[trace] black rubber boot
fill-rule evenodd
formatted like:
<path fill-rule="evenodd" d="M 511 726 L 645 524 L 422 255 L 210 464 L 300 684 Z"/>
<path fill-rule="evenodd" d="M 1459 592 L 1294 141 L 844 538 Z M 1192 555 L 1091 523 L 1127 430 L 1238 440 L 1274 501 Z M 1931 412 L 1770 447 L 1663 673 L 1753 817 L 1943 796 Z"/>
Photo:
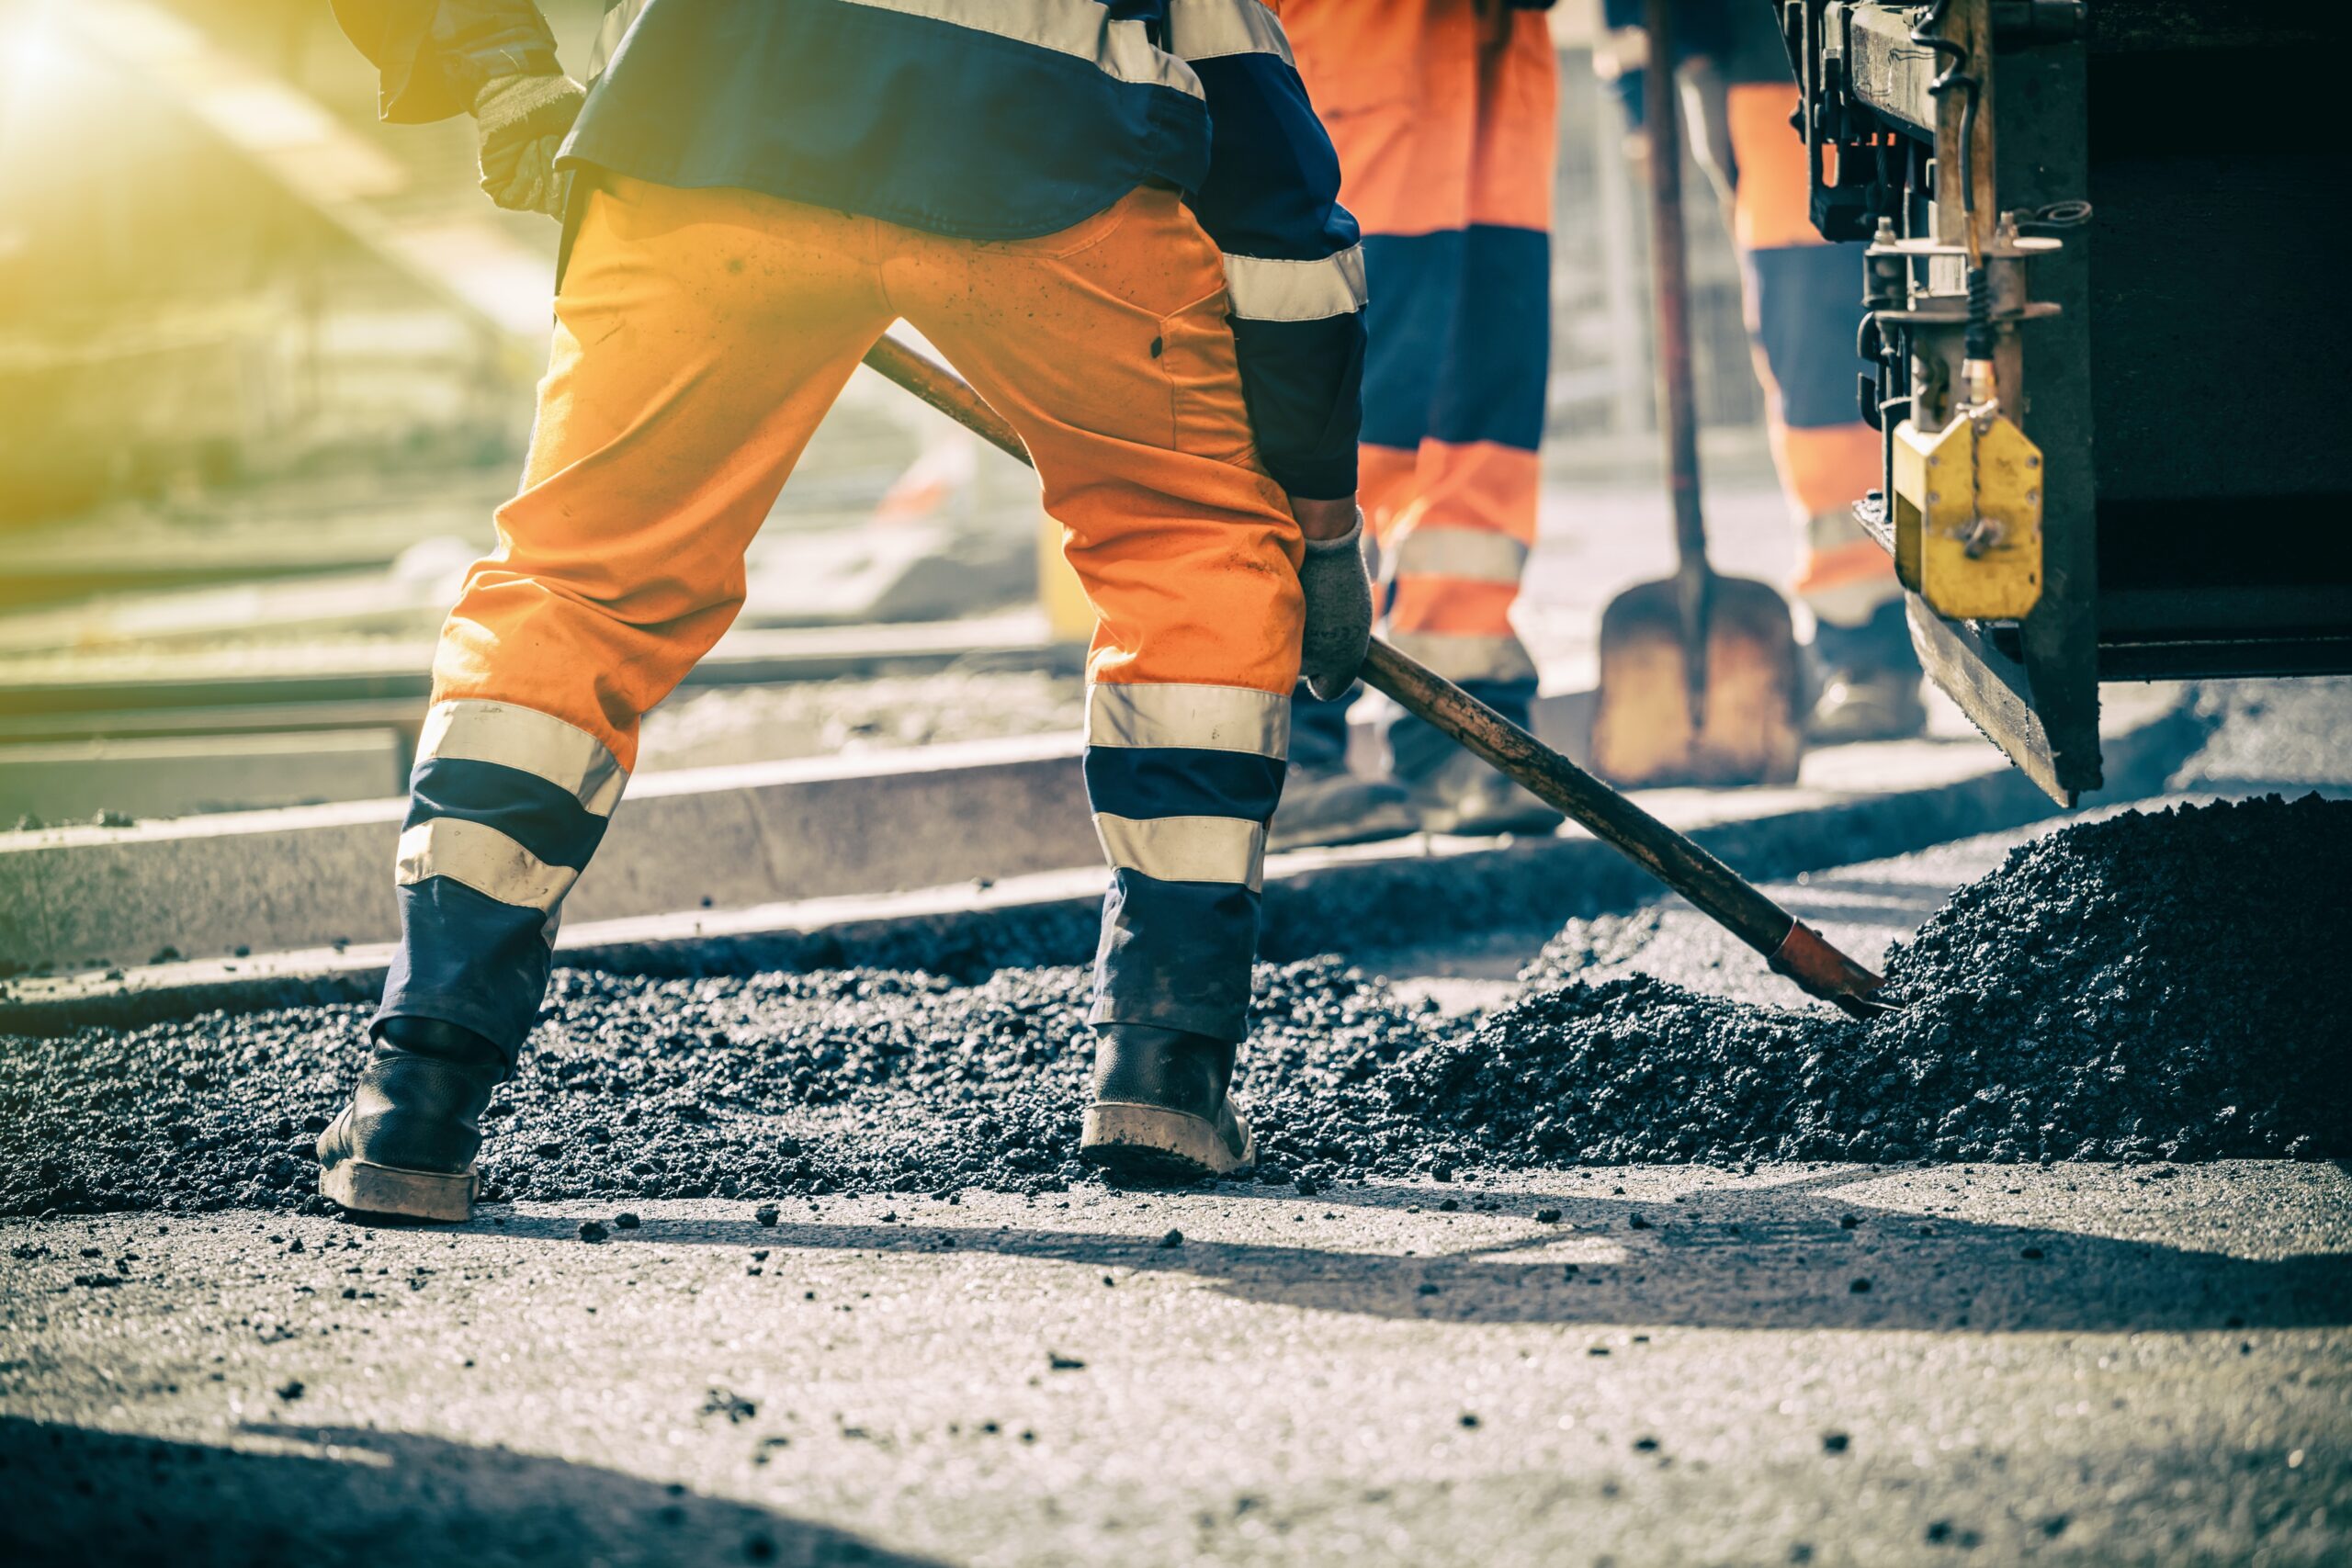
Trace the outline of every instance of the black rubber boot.
<path fill-rule="evenodd" d="M 1904 604 L 1899 601 L 1881 607 L 1861 627 L 1844 627 L 1824 621 L 1817 626 L 1808 662 L 1815 672 L 1815 698 L 1806 727 L 1807 739 L 1818 745 L 1906 739 L 1923 732 L 1928 720 L 1921 692 L 1923 672 L 1911 643 Z"/>
<path fill-rule="evenodd" d="M 1416 783 L 1411 798 L 1421 828 L 1427 831 L 1470 837 L 1551 834 L 1564 823 L 1565 815 L 1474 755 L 1458 750 L 1430 774 Z"/>
<path fill-rule="evenodd" d="M 1349 731 L 1346 715 L 1362 690 L 1356 686 L 1337 699 L 1317 698 L 1303 681 L 1293 694 L 1288 766 L 1280 803 L 1269 826 L 1267 849 L 1278 852 L 1300 848 L 1345 845 L 1396 838 L 1413 833 L 1419 826 L 1402 786 L 1392 779 L 1357 777 L 1348 766 Z"/>
<path fill-rule="evenodd" d="M 1153 1181 L 1188 1181 L 1242 1173 L 1255 1164 L 1255 1137 L 1229 1092 L 1237 1046 L 1232 1043 L 1170 1029 L 1133 1024 L 1110 1024 L 1099 1030 L 1093 1077 L 1093 1102 L 1086 1111 L 1081 1135 L 1080 1156 L 1130 1179 Z"/>
<path fill-rule="evenodd" d="M 1806 736 L 1814 744 L 1826 746 L 1864 741 L 1910 739 L 1925 731 L 1928 717 L 1922 696 L 1920 673 L 1916 670 L 1834 671 L 1826 676 L 1806 723 Z"/>
<path fill-rule="evenodd" d="M 417 1016 L 384 1019 L 353 1099 L 318 1139 L 322 1193 L 349 1213 L 430 1221 L 468 1220 L 476 1183 L 475 1159 L 481 1139 L 479 1117 L 508 1069 L 505 1057 L 490 1041 L 455 1025 Z"/>
<path fill-rule="evenodd" d="M 1270 824 L 1268 848 L 1276 853 L 1300 848 L 1347 845 L 1397 838 L 1415 832 L 1419 825 L 1404 787 L 1391 780 L 1358 777 L 1343 766 L 1314 771 L 1294 761 L 1289 768 L 1282 798 Z"/>

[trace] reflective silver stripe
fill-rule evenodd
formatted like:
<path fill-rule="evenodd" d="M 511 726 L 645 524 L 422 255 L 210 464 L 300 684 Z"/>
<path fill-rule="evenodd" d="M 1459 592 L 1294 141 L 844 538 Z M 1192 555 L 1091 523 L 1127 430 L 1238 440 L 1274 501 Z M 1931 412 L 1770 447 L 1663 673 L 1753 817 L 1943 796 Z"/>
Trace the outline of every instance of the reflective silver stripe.
<path fill-rule="evenodd" d="M 585 81 L 592 83 L 603 73 L 618 50 L 628 30 L 650 0 L 608 0 L 607 8 L 592 48 Z"/>
<path fill-rule="evenodd" d="M 1204 816 L 1136 819 L 1102 812 L 1094 818 L 1106 856 L 1113 867 L 1133 870 L 1161 881 L 1238 884 L 1257 891 L 1261 886 L 1266 831 L 1261 824 L 1240 818 Z"/>
<path fill-rule="evenodd" d="M 1396 547 L 1395 572 L 1400 576 L 1433 576 L 1480 581 L 1514 584 L 1519 582 L 1529 553 L 1528 547 L 1507 535 L 1475 529 L 1435 527 L 1424 525 L 1410 529 Z"/>
<path fill-rule="evenodd" d="M 406 887 L 434 877 L 448 877 L 502 904 L 551 912 L 580 876 L 576 869 L 545 863 L 500 829 L 464 818 L 436 818 L 405 829 L 399 840 L 395 883 Z"/>
<path fill-rule="evenodd" d="M 1395 633 L 1389 640 L 1396 649 L 1446 679 L 1456 682 L 1473 680 L 1503 681 L 1532 680 L 1537 673 L 1528 650 L 1515 635 L 1483 637 L 1424 633 Z"/>
<path fill-rule="evenodd" d="M 1174 52 L 1188 62 L 1247 53 L 1267 53 L 1278 57 L 1286 66 L 1295 64 L 1290 46 L 1276 17 L 1259 0 L 1172 0 L 1169 9 L 1170 41 Z"/>
<path fill-rule="evenodd" d="M 416 760 L 454 759 L 491 762 L 533 774 L 571 793 L 594 815 L 609 818 L 628 780 L 611 752 L 595 738 L 560 718 L 514 705 L 476 700 L 457 700 L 439 703 L 430 710 L 420 739 Z"/>
<path fill-rule="evenodd" d="M 1197 98 L 1205 97 L 1197 77 L 1180 58 L 1155 46 L 1141 20 L 1111 20 L 1102 0 L 844 0 L 852 4 L 933 20 L 990 34 L 1091 62 L 1116 81 L 1170 87 Z"/>
<path fill-rule="evenodd" d="M 1231 254 L 1223 257 L 1232 314 L 1249 320 L 1300 321 L 1328 319 L 1360 311 L 1367 299 L 1363 254 L 1360 244 L 1318 261 L 1290 261 Z"/>
<path fill-rule="evenodd" d="M 1156 747 L 1240 751 L 1279 759 L 1286 758 L 1290 722 L 1290 695 L 1233 686 L 1173 683 L 1089 684 L 1086 732 L 1089 745 L 1118 748 Z"/>

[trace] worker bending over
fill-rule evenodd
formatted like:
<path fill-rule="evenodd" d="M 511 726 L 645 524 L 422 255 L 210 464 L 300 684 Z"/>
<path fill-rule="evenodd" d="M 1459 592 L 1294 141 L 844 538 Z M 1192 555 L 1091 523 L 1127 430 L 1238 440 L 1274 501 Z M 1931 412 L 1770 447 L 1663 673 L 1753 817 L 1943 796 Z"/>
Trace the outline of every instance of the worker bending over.
<path fill-rule="evenodd" d="M 1863 243 L 1825 242 L 1811 222 L 1806 151 L 1792 122 L 1800 96 L 1770 8 L 1744 0 L 1687 0 L 1675 8 L 1676 75 L 1693 152 L 1722 195 L 1743 272 L 1746 310 L 1775 465 L 1802 536 L 1795 593 L 1813 614 L 1815 698 L 1807 730 L 1815 741 L 1828 743 L 1916 735 L 1926 724 L 1920 669 L 1909 639 L 1901 589 L 1888 555 L 1860 529 L 1851 507 L 1881 482 L 1880 436 L 1861 421 L 1856 402 L 1856 339 L 1862 314 Z M 1607 20 L 1628 48 L 1643 49 L 1641 0 L 1607 0 Z M 1637 59 L 1621 62 L 1618 84 L 1636 125 L 1647 111 Z"/>
<path fill-rule="evenodd" d="M 640 721 L 723 633 L 744 598 L 743 554 L 816 425 L 877 336 L 902 317 L 939 347 L 1023 437 L 1099 620 L 1088 663 L 1086 786 L 1112 871 L 1091 1010 L 1098 1048 L 1082 1147 L 1101 1162 L 1188 1175 L 1236 1171 L 1254 1148 L 1227 1089 L 1249 1004 L 1266 829 L 1283 784 L 1294 682 L 1342 691 L 1363 660 L 1372 615 L 1354 502 L 1364 292 L 1355 225 L 1338 202 L 1339 169 L 1272 10 L 1252 0 L 661 0 L 610 11 L 584 104 L 529 0 L 335 0 L 345 28 L 381 70 L 386 118 L 426 121 L 470 107 L 482 124 L 484 184 L 503 204 L 565 213 L 567 240 L 550 358 L 523 480 L 443 629 L 396 874 L 403 925 L 356 1097 L 319 1140 L 324 1193 L 348 1208 L 447 1219 L 466 1215 L 482 1106 L 513 1065 L 541 1004 L 561 901 L 596 847 L 633 767 Z"/>
<path fill-rule="evenodd" d="M 1555 150 L 1556 61 L 1543 12 L 1547 0 L 1292 0 L 1283 11 L 1304 78 L 1340 155 L 1343 201 L 1363 226 L 1371 336 L 1363 385 L 1363 504 L 1382 554 L 1389 637 L 1397 648 L 1528 728 L 1538 672 L 1510 619 L 1536 531 L 1550 333 L 1550 234 Z M 1360 779 L 1346 768 L 1346 703 L 1302 696 L 1295 718 L 1292 781 L 1275 827 L 1276 846 L 1367 840 L 1421 829 L 1476 834 L 1552 829 L 1561 816 L 1415 716 L 1398 717 L 1387 733 L 1391 776 Z"/>

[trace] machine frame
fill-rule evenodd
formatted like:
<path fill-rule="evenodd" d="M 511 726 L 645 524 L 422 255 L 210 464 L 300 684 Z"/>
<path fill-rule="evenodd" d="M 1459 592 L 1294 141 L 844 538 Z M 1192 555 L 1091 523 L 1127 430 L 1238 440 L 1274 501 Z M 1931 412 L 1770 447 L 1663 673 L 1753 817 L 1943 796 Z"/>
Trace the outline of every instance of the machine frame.
<path fill-rule="evenodd" d="M 2346 254 L 2348 203 L 2324 110 L 2328 80 L 2341 70 L 2348 25 L 2336 6 L 2247 6 L 2229 0 L 1776 0 L 1783 39 L 1800 85 L 1814 222 L 1826 239 L 1868 241 L 1858 403 L 1882 437 L 1882 487 L 1856 510 L 1904 579 L 1913 640 L 1929 674 L 2037 784 L 2065 805 L 2099 785 L 2098 687 L 2100 681 L 2352 672 L 2352 456 L 2324 367 L 2352 357 L 2352 317 L 2315 261 Z"/>

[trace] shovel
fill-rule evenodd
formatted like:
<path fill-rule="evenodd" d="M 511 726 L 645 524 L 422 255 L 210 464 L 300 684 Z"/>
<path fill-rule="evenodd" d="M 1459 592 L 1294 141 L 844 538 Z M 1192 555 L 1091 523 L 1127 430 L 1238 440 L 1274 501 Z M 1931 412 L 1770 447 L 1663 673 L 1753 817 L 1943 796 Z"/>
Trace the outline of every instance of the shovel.
<path fill-rule="evenodd" d="M 1600 622 L 1599 686 L 1590 741 L 1594 771 L 1625 785 L 1726 785 L 1793 783 L 1801 756 L 1798 656 L 1790 611 L 1779 592 L 1761 581 L 1720 576 L 1709 567 L 1701 500 L 1688 310 L 1680 184 L 1682 152 L 1672 72 L 1670 0 L 1648 0 L 1646 105 L 1659 421 L 1664 435 L 1679 563 L 1674 576 L 1626 589 L 1606 606 Z"/>
<path fill-rule="evenodd" d="M 1649 872 L 1766 958 L 1770 967 L 1811 995 L 1864 1020 L 1895 1010 L 1876 998 L 1883 978 L 1844 953 L 1697 843 L 1668 826 L 1450 682 L 1374 637 L 1360 677 L 1575 820 Z M 1018 434 L 977 392 L 944 367 L 886 336 L 865 356 L 865 365 L 1025 465 L 1032 461 Z"/>

